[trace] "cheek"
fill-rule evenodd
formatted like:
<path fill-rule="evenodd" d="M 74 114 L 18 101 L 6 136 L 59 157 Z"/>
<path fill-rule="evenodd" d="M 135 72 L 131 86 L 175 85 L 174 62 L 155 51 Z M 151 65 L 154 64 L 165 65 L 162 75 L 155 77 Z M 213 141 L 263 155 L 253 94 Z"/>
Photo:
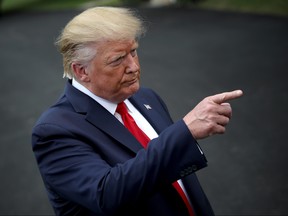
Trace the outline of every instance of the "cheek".
<path fill-rule="evenodd" d="M 121 88 L 122 83 L 124 74 L 125 73 L 121 71 L 117 71 L 113 70 L 115 71 L 110 71 L 106 73 L 102 74 L 101 79 L 101 83 L 99 83 L 100 85 L 105 86 L 106 89 L 117 89 Z M 97 77 L 96 78 L 97 80 Z"/>

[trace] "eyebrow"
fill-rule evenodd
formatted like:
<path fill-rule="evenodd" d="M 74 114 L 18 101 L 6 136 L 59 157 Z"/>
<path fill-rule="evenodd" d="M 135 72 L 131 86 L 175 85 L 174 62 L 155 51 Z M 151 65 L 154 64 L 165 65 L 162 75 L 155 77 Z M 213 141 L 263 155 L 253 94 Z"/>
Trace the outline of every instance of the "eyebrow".
<path fill-rule="evenodd" d="M 116 60 L 121 57 L 127 55 L 126 51 L 113 51 L 113 54 L 107 56 L 106 55 L 105 62 L 109 64 L 110 63 L 114 61 L 115 60 Z M 136 42 L 131 46 L 131 50 L 137 49 L 139 47 L 139 43 L 137 42 Z"/>
<path fill-rule="evenodd" d="M 139 44 L 136 40 L 135 43 L 131 46 L 137 48 L 139 47 Z"/>
<path fill-rule="evenodd" d="M 139 47 L 139 43 L 137 41 L 132 45 L 132 49 L 138 49 Z"/>

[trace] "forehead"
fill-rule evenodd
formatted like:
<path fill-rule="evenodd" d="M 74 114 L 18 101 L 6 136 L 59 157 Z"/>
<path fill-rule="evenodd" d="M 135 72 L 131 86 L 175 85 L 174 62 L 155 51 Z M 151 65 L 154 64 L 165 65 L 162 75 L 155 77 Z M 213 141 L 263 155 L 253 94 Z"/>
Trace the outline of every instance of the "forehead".
<path fill-rule="evenodd" d="M 129 51 L 138 47 L 138 44 L 136 40 L 122 40 L 118 41 L 104 41 L 99 44 L 98 45 L 98 54 L 103 55 L 115 54 L 116 53 Z"/>

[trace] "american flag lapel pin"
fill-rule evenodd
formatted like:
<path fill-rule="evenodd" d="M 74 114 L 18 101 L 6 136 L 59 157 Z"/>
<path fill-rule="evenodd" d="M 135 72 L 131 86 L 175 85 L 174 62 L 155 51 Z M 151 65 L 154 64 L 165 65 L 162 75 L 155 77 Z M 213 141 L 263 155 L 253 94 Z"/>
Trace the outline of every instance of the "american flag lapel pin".
<path fill-rule="evenodd" d="M 150 105 L 146 104 L 144 104 L 144 105 L 147 110 L 151 110 L 152 108 Z"/>

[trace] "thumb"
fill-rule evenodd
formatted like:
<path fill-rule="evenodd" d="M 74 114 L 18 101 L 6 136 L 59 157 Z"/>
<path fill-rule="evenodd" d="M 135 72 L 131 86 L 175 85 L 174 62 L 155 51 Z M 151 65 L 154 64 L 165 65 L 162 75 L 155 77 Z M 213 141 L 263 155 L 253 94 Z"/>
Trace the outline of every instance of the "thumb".
<path fill-rule="evenodd" d="M 220 104 L 221 104 L 227 101 L 241 97 L 243 94 L 242 90 L 233 90 L 235 91 L 226 92 L 214 95 L 209 98 L 215 103 Z"/>

